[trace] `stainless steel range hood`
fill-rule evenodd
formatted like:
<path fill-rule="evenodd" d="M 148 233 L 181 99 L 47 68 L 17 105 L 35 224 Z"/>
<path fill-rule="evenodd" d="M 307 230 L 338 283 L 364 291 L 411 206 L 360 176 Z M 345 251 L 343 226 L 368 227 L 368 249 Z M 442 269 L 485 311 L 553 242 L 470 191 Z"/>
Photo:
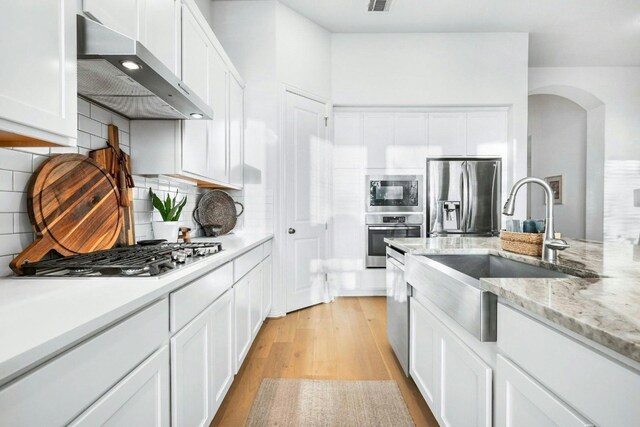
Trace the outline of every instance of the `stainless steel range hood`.
<path fill-rule="evenodd" d="M 213 110 L 168 69 L 165 65 L 140 43 L 99 23 L 78 14 L 77 20 L 78 38 L 78 94 L 94 102 L 132 119 L 213 119 Z M 136 63 L 139 69 L 129 69 L 124 64 Z"/>

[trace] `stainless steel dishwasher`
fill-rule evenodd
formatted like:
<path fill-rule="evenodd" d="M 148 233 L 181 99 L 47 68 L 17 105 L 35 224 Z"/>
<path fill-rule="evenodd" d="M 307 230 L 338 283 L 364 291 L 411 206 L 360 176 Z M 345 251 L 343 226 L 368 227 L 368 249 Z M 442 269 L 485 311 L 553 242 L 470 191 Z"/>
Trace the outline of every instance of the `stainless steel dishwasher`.
<path fill-rule="evenodd" d="M 404 264 L 405 254 L 387 245 L 386 252 L 386 276 L 387 298 L 387 334 L 388 340 L 405 374 L 409 377 L 409 299 L 411 295 L 411 286 L 405 281 L 405 268 Z"/>

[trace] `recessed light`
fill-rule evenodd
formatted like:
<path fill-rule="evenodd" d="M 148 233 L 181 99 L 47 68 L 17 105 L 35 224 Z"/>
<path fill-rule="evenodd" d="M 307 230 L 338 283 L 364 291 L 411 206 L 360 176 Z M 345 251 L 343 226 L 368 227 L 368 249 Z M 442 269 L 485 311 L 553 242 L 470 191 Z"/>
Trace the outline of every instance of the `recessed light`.
<path fill-rule="evenodd" d="M 203 114 L 197 113 L 191 113 L 190 116 L 194 119 L 202 119 L 204 117 Z"/>
<path fill-rule="evenodd" d="M 121 65 L 130 70 L 137 70 L 143 67 L 140 66 L 140 65 L 135 62 L 128 60 L 123 60 L 122 62 L 121 60 Z"/>

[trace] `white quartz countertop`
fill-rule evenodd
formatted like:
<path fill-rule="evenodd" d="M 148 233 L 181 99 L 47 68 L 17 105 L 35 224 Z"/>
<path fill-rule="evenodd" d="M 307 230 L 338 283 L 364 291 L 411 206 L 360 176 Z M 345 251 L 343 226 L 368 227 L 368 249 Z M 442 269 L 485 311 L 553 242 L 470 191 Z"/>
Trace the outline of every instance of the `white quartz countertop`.
<path fill-rule="evenodd" d="M 579 277 L 557 278 L 482 278 L 479 283 L 481 287 L 497 295 L 500 299 L 543 318 L 552 323 L 567 329 L 637 362 L 640 362 L 640 246 L 616 243 L 607 243 L 577 240 L 569 240 L 570 248 L 558 253 L 558 263 L 551 264 L 534 257 L 503 251 L 499 238 L 455 237 L 438 237 L 425 239 L 384 239 L 388 244 L 413 255 L 458 254 L 491 254 L 567 273 Z"/>
<path fill-rule="evenodd" d="M 167 296 L 171 292 L 272 238 L 271 233 L 254 233 L 250 234 L 234 234 L 213 238 L 198 238 L 193 241 L 220 241 L 224 251 L 161 276 L 130 278 L 115 277 L 103 278 L 35 278 L 13 277 L 0 278 L 0 386 L 42 362 L 148 305 Z"/>

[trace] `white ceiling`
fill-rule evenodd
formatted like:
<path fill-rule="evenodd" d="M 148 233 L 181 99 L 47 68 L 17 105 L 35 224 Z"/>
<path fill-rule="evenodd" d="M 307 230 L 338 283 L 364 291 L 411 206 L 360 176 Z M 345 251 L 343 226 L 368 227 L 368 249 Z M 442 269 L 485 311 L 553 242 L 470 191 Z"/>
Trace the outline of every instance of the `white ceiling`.
<path fill-rule="evenodd" d="M 332 32 L 388 33 L 409 32 L 530 32 L 530 66 L 640 66 L 640 0 L 393 0 L 389 12 L 367 12 L 368 0 L 279 0 L 284 4 Z"/>

